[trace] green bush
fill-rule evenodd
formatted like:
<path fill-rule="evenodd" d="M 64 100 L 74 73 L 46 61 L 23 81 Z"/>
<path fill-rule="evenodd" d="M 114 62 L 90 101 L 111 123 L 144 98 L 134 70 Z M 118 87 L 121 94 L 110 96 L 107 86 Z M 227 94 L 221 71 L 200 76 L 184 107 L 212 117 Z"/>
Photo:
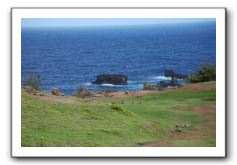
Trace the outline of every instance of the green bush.
<path fill-rule="evenodd" d="M 214 64 L 204 64 L 200 70 L 192 74 L 189 79 L 190 82 L 193 83 L 203 82 L 214 81 L 216 80 L 216 65 Z"/>
<path fill-rule="evenodd" d="M 42 81 L 41 76 L 39 75 L 29 75 L 29 76 L 26 81 L 26 86 L 31 86 L 36 90 L 41 90 L 40 85 Z"/>

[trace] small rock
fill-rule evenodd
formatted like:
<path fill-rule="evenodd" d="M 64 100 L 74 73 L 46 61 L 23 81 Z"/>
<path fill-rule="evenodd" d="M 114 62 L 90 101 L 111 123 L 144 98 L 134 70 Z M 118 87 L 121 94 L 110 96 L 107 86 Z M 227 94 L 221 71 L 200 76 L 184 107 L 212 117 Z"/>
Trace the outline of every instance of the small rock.
<path fill-rule="evenodd" d="M 186 127 L 191 127 L 191 124 L 185 124 Z"/>
<path fill-rule="evenodd" d="M 103 97 L 103 95 L 95 92 L 83 90 L 74 94 L 76 95 L 74 96 L 85 99 L 90 98 L 99 98 Z"/>
<path fill-rule="evenodd" d="M 45 96 L 45 94 L 41 93 L 37 94 L 40 96 Z"/>
<path fill-rule="evenodd" d="M 185 128 L 186 126 L 186 124 L 184 124 L 180 126 L 182 127 L 180 128 Z"/>
<path fill-rule="evenodd" d="M 52 91 L 52 94 L 58 96 L 64 96 L 64 92 L 63 94 L 58 88 L 54 88 Z"/>
<path fill-rule="evenodd" d="M 35 95 L 37 91 L 31 86 L 26 86 L 24 87 L 26 91 L 26 92 L 30 94 L 34 94 Z"/>
<path fill-rule="evenodd" d="M 124 94 L 129 94 L 129 92 L 127 91 L 125 91 Z"/>
<path fill-rule="evenodd" d="M 186 127 L 186 124 L 176 124 L 176 129 L 177 127 L 184 128 Z"/>
<path fill-rule="evenodd" d="M 176 127 L 175 132 L 181 132 L 181 128 L 180 127 Z"/>

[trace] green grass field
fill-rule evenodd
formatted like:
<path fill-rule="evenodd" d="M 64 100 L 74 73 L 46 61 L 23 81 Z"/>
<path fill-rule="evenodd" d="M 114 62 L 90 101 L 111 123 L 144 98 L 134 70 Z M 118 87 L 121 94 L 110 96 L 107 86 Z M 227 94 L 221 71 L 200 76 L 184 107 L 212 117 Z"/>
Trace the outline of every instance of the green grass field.
<path fill-rule="evenodd" d="M 135 98 L 119 99 L 112 98 L 88 100 L 79 99 L 75 102 L 71 103 L 59 103 L 40 99 L 38 96 L 28 95 L 24 89 L 22 89 L 22 129 L 21 133 L 22 139 L 21 143 L 23 147 L 61 147 L 65 146 L 72 147 L 89 146 L 93 147 L 98 146 L 120 146 L 124 147 L 135 146 L 181 146 L 185 147 L 202 146 L 216 146 L 216 133 L 215 120 L 216 90 L 215 89 L 184 91 L 177 91 L 158 94 L 147 95 Z M 214 112 L 206 114 L 193 111 L 194 107 L 209 108 Z M 188 124 L 188 127 L 182 128 L 180 132 L 173 132 L 177 124 L 184 124 Z M 69 100 L 73 96 L 64 96 Z"/>

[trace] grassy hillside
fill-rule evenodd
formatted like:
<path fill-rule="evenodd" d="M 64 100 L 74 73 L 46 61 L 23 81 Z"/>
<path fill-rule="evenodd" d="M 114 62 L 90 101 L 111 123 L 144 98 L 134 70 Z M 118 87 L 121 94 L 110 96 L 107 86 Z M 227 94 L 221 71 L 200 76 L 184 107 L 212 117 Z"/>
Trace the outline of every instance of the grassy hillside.
<path fill-rule="evenodd" d="M 216 93 L 215 88 L 211 88 L 204 90 L 195 90 L 185 91 L 179 90 L 171 92 L 166 92 L 159 94 L 154 94 L 133 98 L 119 99 L 113 98 L 86 100 L 80 99 L 70 96 L 64 96 L 65 99 L 74 100 L 65 103 L 52 101 L 49 96 L 35 96 L 27 94 L 22 88 L 22 146 L 71 146 L 75 147 L 82 146 L 215 146 L 215 107 L 216 103 L 215 99 Z M 182 125 L 186 124 L 186 128 L 181 128 L 181 132 L 175 132 L 176 125 Z"/>

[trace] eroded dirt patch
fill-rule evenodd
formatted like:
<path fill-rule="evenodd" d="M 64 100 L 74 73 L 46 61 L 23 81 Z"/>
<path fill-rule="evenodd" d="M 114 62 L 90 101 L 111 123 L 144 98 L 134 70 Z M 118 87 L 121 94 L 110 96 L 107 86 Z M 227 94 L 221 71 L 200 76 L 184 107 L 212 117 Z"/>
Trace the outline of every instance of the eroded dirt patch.
<path fill-rule="evenodd" d="M 215 109 L 210 107 L 195 107 L 194 109 L 193 107 L 193 112 L 197 112 L 202 114 L 206 116 L 207 115 L 211 115 L 215 114 Z"/>
<path fill-rule="evenodd" d="M 140 146 L 142 147 L 170 147 L 172 146 L 165 141 L 161 141 L 160 143 L 152 144 L 144 144 Z"/>
<path fill-rule="evenodd" d="M 192 84 L 186 84 L 180 87 L 178 87 L 174 89 L 167 88 L 162 91 L 138 91 L 134 92 L 130 91 L 129 92 L 119 91 L 110 93 L 112 98 L 128 98 L 141 97 L 145 95 L 154 94 L 156 94 L 168 92 L 185 91 L 203 90 L 215 89 L 216 87 L 216 83 L 208 83 L 204 84 L 194 83 Z"/>
<path fill-rule="evenodd" d="M 204 130 L 193 130 L 195 131 L 190 131 L 183 133 L 174 133 L 172 134 L 172 138 L 175 140 L 180 140 L 190 138 L 194 138 L 196 139 L 197 137 L 204 136 L 209 134 L 208 131 Z"/>
<path fill-rule="evenodd" d="M 198 90 L 202 90 L 215 89 L 216 87 L 216 83 L 212 83 L 208 84 L 210 83 L 206 84 L 198 84 L 192 83 L 194 84 L 189 84 L 182 86 L 179 90 L 187 91 Z"/>

